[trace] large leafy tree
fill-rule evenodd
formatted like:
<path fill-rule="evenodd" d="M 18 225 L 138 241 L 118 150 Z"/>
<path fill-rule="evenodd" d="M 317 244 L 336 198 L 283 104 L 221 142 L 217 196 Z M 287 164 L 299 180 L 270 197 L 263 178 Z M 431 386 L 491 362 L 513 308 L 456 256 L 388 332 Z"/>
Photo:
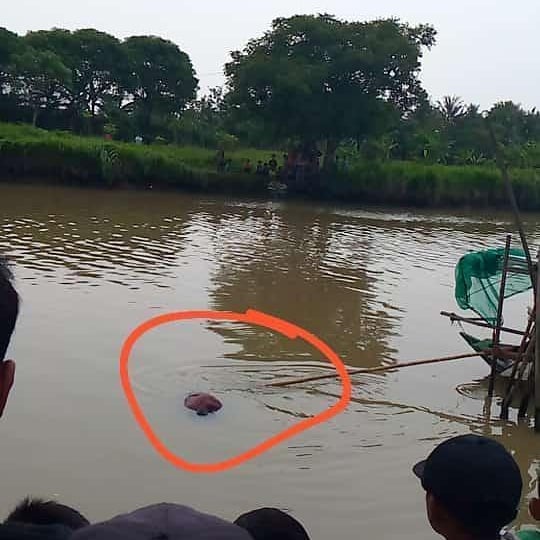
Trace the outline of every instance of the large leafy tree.
<path fill-rule="evenodd" d="M 508 146 L 519 145 L 526 143 L 530 138 L 527 128 L 528 126 L 528 114 L 521 106 L 511 101 L 505 101 L 494 105 L 488 114 L 488 118 L 493 127 L 498 138 L 502 143 Z"/>
<path fill-rule="evenodd" d="M 423 48 L 434 45 L 435 31 L 429 26 L 411 27 L 396 20 L 379 20 L 371 22 L 345 22 L 324 14 L 316 16 L 298 16 L 275 19 L 271 29 L 260 38 L 250 41 L 243 51 L 232 52 L 232 61 L 225 66 L 229 93 L 228 100 L 231 106 L 263 120 L 278 138 L 295 138 L 305 146 L 325 141 L 327 150 L 327 163 L 331 163 L 338 142 L 345 138 L 361 139 L 377 131 L 393 116 L 405 115 L 414 109 L 426 97 L 418 78 Z"/>
<path fill-rule="evenodd" d="M 459 163 L 478 164 L 484 162 L 487 158 L 492 156 L 492 146 L 486 124 L 478 106 L 473 104 L 466 106 L 462 105 L 459 116 L 455 117 L 452 123 L 446 125 L 449 137 L 452 140 L 455 153 L 454 159 Z"/>
<path fill-rule="evenodd" d="M 51 51 L 41 51 L 30 48 L 26 48 L 22 53 L 17 55 L 13 58 L 12 69 L 14 75 L 12 83 L 15 90 L 18 94 L 22 103 L 32 109 L 33 115 L 32 124 L 36 124 L 40 111 L 48 109 L 57 109 L 65 104 L 71 81 L 71 72 L 63 63 L 60 57 Z"/>
<path fill-rule="evenodd" d="M 83 29 L 72 32 L 62 29 L 54 29 L 49 31 L 30 32 L 25 39 L 32 46 L 41 50 L 49 50 L 54 52 L 71 71 L 72 87 L 70 98 L 71 109 L 79 117 L 85 113 L 93 117 L 103 112 L 104 104 L 107 99 L 120 94 L 120 84 L 126 64 L 124 54 L 118 39 L 106 33 L 91 29 Z"/>
<path fill-rule="evenodd" d="M 86 106 L 89 113 L 93 116 L 101 112 L 106 98 L 112 96 L 117 96 L 120 92 L 120 82 L 124 73 L 126 59 L 118 39 L 106 33 L 91 29 L 84 29 L 73 32 L 73 37 L 75 57 L 73 65 L 77 98 Z"/>
<path fill-rule="evenodd" d="M 180 50 L 178 46 L 170 41 L 154 36 L 134 36 L 124 40 L 123 47 L 127 57 L 129 69 L 124 84 L 131 102 L 133 113 L 142 132 L 148 135 L 152 130 L 152 125 L 158 119 L 163 124 L 166 118 L 172 115 L 179 115 L 184 109 L 187 103 L 195 98 L 198 84 L 190 58 L 186 53 Z"/>
<path fill-rule="evenodd" d="M 41 30 L 28 32 L 22 39 L 26 48 L 37 51 L 53 53 L 55 58 L 59 59 L 63 65 L 71 71 L 71 82 L 74 83 L 74 70 L 75 56 L 73 42 L 72 32 L 68 30 L 59 28 L 54 28 L 50 30 Z M 75 91 L 74 87 L 70 85 L 70 91 L 67 97 L 69 107 L 72 107 L 75 97 L 74 98 Z"/>
<path fill-rule="evenodd" d="M 9 75 L 10 77 L 9 68 L 13 55 L 20 51 L 21 46 L 21 42 L 18 35 L 4 28 L 0 27 L 0 95 L 3 94 L 6 86 L 9 81 Z"/>

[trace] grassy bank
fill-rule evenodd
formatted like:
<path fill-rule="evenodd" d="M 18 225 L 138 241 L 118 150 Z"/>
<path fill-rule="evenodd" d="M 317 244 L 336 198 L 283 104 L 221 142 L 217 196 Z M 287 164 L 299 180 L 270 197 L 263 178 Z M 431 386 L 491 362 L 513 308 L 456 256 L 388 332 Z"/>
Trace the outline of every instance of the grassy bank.
<path fill-rule="evenodd" d="M 245 159 L 267 160 L 272 152 L 251 149 L 234 151 L 226 155 L 232 160 L 230 173 L 217 174 L 213 163 L 214 151 L 200 148 L 152 145 L 146 146 L 78 137 L 68 133 L 51 133 L 25 126 L 0 123 L 0 180 L 34 178 L 45 181 L 114 187 L 130 186 L 143 188 L 148 186 L 184 189 L 232 194 L 263 195 L 268 192 L 264 181 L 259 177 L 242 173 L 241 168 Z M 311 197 L 391 205 L 499 207 L 507 206 L 507 198 L 499 172 L 493 167 L 428 165 L 414 162 L 360 162 L 353 163 L 348 171 L 311 183 L 307 193 Z M 514 187 L 520 207 L 527 210 L 540 210 L 540 170 L 512 170 Z"/>
<path fill-rule="evenodd" d="M 327 188 L 329 196 L 342 199 L 363 200 L 378 204 L 423 206 L 428 207 L 509 207 L 509 202 L 500 172 L 495 167 L 471 166 L 424 165 L 420 163 L 393 161 L 381 163 L 360 163 L 355 165 L 346 176 L 340 176 Z M 540 169 L 517 169 L 511 171 L 512 182 L 519 207 L 525 210 L 540 210 Z"/>
<path fill-rule="evenodd" d="M 265 193 L 266 189 L 260 178 L 233 171 L 224 176 L 217 173 L 212 165 L 213 153 L 207 152 L 208 161 L 202 160 L 199 150 L 157 145 L 149 146 L 130 144 L 94 138 L 84 138 L 61 132 L 48 132 L 26 126 L 0 123 L 0 175 L 2 180 L 8 179 L 29 178 L 59 183 L 111 187 L 158 187 L 245 194 Z M 193 158 L 188 159 L 186 154 Z"/>

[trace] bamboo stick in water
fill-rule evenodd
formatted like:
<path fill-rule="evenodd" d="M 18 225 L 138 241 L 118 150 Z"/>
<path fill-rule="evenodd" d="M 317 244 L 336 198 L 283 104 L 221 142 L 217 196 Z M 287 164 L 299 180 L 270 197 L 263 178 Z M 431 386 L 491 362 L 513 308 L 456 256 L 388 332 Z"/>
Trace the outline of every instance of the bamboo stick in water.
<path fill-rule="evenodd" d="M 486 350 L 481 353 L 469 353 L 444 357 L 400 363 L 372 368 L 365 368 L 349 371 L 349 375 L 376 373 L 395 370 L 400 368 L 431 364 L 470 358 L 481 356 L 490 350 Z M 265 384 L 268 387 L 282 387 L 309 382 L 335 378 L 339 377 L 338 372 L 327 375 L 313 376 Z"/>

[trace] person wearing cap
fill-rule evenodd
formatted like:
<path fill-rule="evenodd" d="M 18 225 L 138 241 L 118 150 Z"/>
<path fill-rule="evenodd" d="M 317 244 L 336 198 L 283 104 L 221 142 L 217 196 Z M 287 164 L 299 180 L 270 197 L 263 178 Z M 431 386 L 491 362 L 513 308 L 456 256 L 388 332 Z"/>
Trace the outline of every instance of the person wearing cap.
<path fill-rule="evenodd" d="M 310 540 L 308 535 L 305 529 L 300 522 L 288 514 L 276 508 L 260 508 L 243 514 L 236 519 L 234 523 L 248 531 L 254 540 Z"/>
<path fill-rule="evenodd" d="M 532 518 L 540 523 L 540 465 L 537 470 L 537 497 L 532 498 L 529 503 L 529 512 Z M 517 533 L 519 540 L 540 540 L 540 529 L 536 528 L 537 529 L 523 529 Z"/>
<path fill-rule="evenodd" d="M 234 540 L 253 540 L 247 531 L 234 524 L 212 515 L 203 513 L 189 507 L 175 504 L 162 503 L 141 508 L 130 513 L 117 516 L 109 520 L 82 528 L 74 532 L 69 540 Z"/>
<path fill-rule="evenodd" d="M 464 435 L 447 440 L 436 447 L 427 459 L 416 464 L 413 469 L 426 493 L 426 505 L 428 519 L 434 531 L 448 540 L 497 540 L 503 537 L 515 537 L 510 533 L 503 533 L 503 528 L 516 519 L 521 498 L 523 484 L 519 468 L 512 455 L 499 443 L 486 437 L 474 435 Z"/>

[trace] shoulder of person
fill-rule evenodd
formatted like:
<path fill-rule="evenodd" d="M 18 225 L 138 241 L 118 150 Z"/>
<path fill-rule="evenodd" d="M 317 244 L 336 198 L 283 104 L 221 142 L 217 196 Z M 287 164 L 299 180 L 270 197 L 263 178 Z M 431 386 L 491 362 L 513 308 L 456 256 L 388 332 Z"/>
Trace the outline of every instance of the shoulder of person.
<path fill-rule="evenodd" d="M 522 529 L 516 534 L 517 540 L 540 540 L 540 529 Z"/>

